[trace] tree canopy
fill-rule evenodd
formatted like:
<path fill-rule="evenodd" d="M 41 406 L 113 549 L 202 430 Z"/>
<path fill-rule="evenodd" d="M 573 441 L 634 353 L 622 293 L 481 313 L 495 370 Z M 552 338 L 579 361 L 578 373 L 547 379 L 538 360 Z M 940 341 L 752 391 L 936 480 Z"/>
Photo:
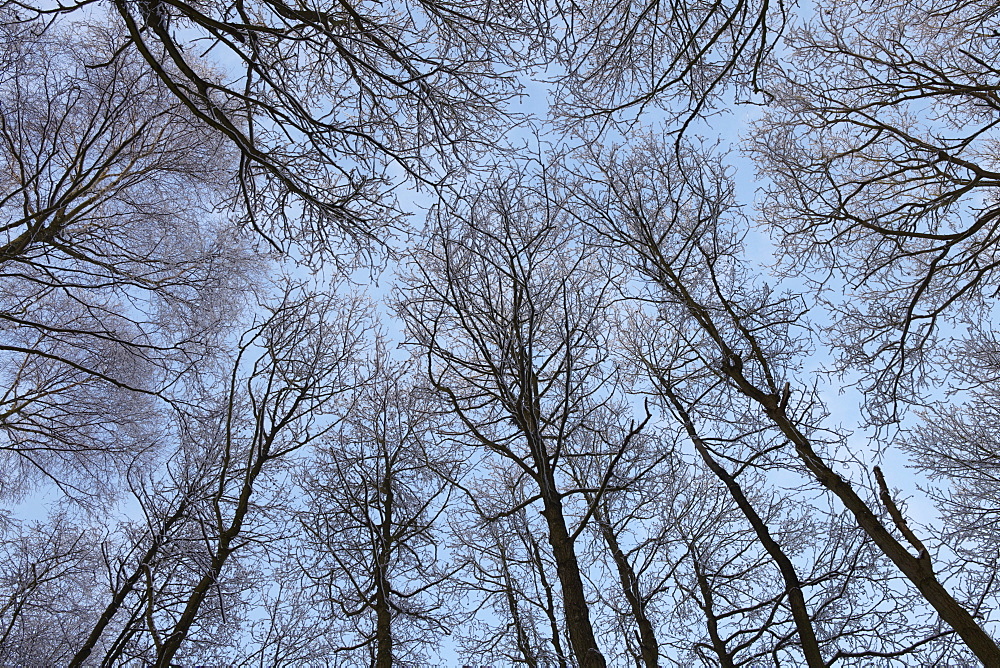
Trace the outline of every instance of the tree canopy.
<path fill-rule="evenodd" d="M 603 668 L 607 666 L 1000 666 L 1000 456 L 998 452 L 1000 243 L 998 13 L 992 3 L 925 0 L 814 3 L 672 0 L 390 0 L 320 3 L 297 0 L 0 0 L 0 501 L 0 663 L 14 665 L 505 666 Z"/>

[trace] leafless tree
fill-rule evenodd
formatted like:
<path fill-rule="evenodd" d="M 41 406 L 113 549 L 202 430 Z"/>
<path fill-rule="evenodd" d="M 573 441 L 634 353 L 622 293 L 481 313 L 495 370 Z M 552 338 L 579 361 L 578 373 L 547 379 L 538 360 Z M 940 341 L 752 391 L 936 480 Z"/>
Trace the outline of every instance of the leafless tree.
<path fill-rule="evenodd" d="M 598 599 L 594 611 L 602 617 L 602 638 L 616 658 L 629 657 L 634 665 L 655 668 L 662 662 L 661 649 L 665 624 L 671 604 L 667 602 L 671 573 L 676 566 L 672 550 L 678 539 L 672 519 L 672 507 L 685 484 L 687 464 L 680 459 L 675 433 L 648 427 L 639 435 L 628 437 L 631 426 L 624 421 L 631 411 L 624 405 L 603 415 L 603 422 L 598 425 L 595 420 L 593 433 L 607 443 L 631 441 L 629 450 L 623 454 L 602 494 L 595 493 L 605 475 L 601 460 L 576 458 L 569 462 L 571 473 L 593 515 L 588 530 L 581 537 L 581 555 L 594 565 L 586 572 Z M 614 361 L 620 371 L 632 366 L 624 354 Z M 614 327 L 623 335 L 625 322 L 618 321 Z"/>
<path fill-rule="evenodd" d="M 996 8 L 988 3 L 918 0 L 822 4 L 785 27 L 793 6 L 771 0 L 511 2 L 436 0 L 315 4 L 279 0 L 0 1 L 0 501 L 16 503 L 51 488 L 56 505 L 44 521 L 0 512 L 0 663 L 92 665 L 416 665 L 432 656 L 442 633 L 482 660 L 536 667 L 964 665 L 1000 666 L 997 415 L 1000 343 L 994 330 L 998 224 Z M 694 140 L 729 103 L 763 102 L 749 145 L 764 186 L 757 223 L 775 235 L 782 263 L 770 269 L 715 139 Z M 832 422 L 812 366 L 831 353 L 843 387 L 862 391 L 868 446 Z M 379 273 L 387 260 L 400 263 L 390 299 L 411 357 L 404 361 L 374 324 L 374 305 L 340 286 Z M 940 515 L 932 527 L 915 522 L 887 453 L 909 455 Z M 424 232 L 410 228 L 407 185 L 436 196 Z M 529 86 L 552 94 L 546 119 L 514 105 Z M 514 148 L 528 123 L 538 131 L 532 157 Z M 640 125 L 655 107 L 660 129 Z"/>
<path fill-rule="evenodd" d="M 119 0 L 95 7 L 90 3 L 54 6 L 29 2 L 13 2 L 19 19 L 37 24 L 78 21 L 83 9 L 105 12 L 104 20 L 119 26 L 125 35 L 107 63 L 111 68 L 119 58 L 139 56 L 190 114 L 238 154 L 228 173 L 238 183 L 245 221 L 283 250 L 294 246 L 301 255 L 321 254 L 328 262 L 345 250 L 345 239 L 357 248 L 383 244 L 400 221 L 387 196 L 400 169 L 428 186 L 471 160 L 502 116 L 498 105 L 518 92 L 514 68 L 525 65 L 527 52 L 549 40 L 545 7 L 531 3 L 506 3 L 498 6 L 464 2 L 414 1 L 382 6 L 343 2 L 327 7 L 307 7 L 281 0 L 245 3 Z"/>
<path fill-rule="evenodd" d="M 857 372 L 864 395 L 863 411 L 875 425 L 903 420 L 908 406 L 919 405 L 924 425 L 906 425 L 894 440 L 939 486 L 931 492 L 944 516 L 942 526 L 925 529 L 959 559 L 936 567 L 942 578 L 951 577 L 974 615 L 987 620 L 995 604 L 996 556 L 989 534 L 994 459 L 981 445 L 989 433 L 990 403 L 996 392 L 996 342 L 991 318 L 996 294 L 997 210 L 995 59 L 991 57 L 997 14 L 982 3 L 886 3 L 866 8 L 832 7 L 790 34 L 791 64 L 771 73 L 776 104 L 761 123 L 759 139 L 754 145 L 762 173 L 775 183 L 763 209 L 785 251 L 785 271 L 799 275 L 826 276 L 814 283 L 834 317 L 824 334 L 839 353 L 838 368 Z M 876 482 L 889 509 L 895 504 L 890 483 L 880 477 Z M 892 512 L 903 532 L 903 509 Z"/>
<path fill-rule="evenodd" d="M 120 57 L 107 67 L 91 67 L 113 49 L 114 35 L 92 27 L 72 36 L 54 29 L 39 35 L 24 27 L 2 44 L 9 65 L 0 77 L 4 100 L 0 113 L 0 230 L 0 407 L 4 474 L 0 492 L 10 498 L 46 477 L 80 500 L 110 494 L 118 476 L 152 446 L 157 398 L 189 368 L 213 352 L 261 264 L 218 209 L 225 192 L 218 174 L 225 152 L 134 58 Z"/>
<path fill-rule="evenodd" d="M 591 1 L 573 4 L 559 15 L 567 24 L 562 57 L 563 75 L 554 78 L 557 102 L 552 112 L 574 123 L 613 120 L 632 121 L 653 108 L 681 122 L 676 129 L 684 129 L 700 117 L 716 114 L 723 99 L 748 99 L 760 90 L 759 75 L 783 31 L 790 7 L 784 3 L 737 1 L 708 3 L 656 0 L 617 0 L 613 2 Z"/>
<path fill-rule="evenodd" d="M 263 319 L 247 331 L 239 345 L 228 373 L 203 387 L 211 394 L 201 398 L 180 426 L 181 441 L 163 476 L 143 476 L 135 483 L 136 495 L 146 515 L 146 526 L 137 525 L 121 543 L 125 549 L 108 563 L 111 593 L 86 642 L 78 648 L 71 665 L 81 665 L 99 648 L 105 652 L 104 665 L 139 659 L 165 666 L 182 656 L 220 659 L 233 649 L 226 640 L 236 632 L 240 607 L 251 602 L 254 562 L 272 539 L 280 542 L 284 533 L 274 513 L 282 507 L 283 482 L 293 458 L 335 426 L 339 398 L 361 380 L 356 372 L 371 321 L 362 301 L 306 292 L 293 286 L 283 292 Z"/>
<path fill-rule="evenodd" d="M 580 666 L 605 666 L 606 660 L 598 647 L 576 547 L 577 538 L 593 517 L 594 504 L 588 505 L 567 471 L 569 459 L 593 459 L 602 473 L 591 490 L 596 504 L 611 484 L 618 465 L 649 416 L 630 423 L 623 439 L 612 443 L 601 437 L 602 414 L 619 409 L 620 390 L 615 372 L 607 359 L 610 278 L 553 200 L 524 186 L 527 179 L 506 172 L 472 190 L 467 198 L 437 212 L 427 244 L 414 255 L 412 275 L 405 279 L 400 307 L 413 344 L 425 358 L 430 381 L 461 425 L 460 439 L 516 466 L 519 478 L 533 487 L 530 498 L 512 502 L 522 507 L 539 503 L 560 586 L 563 610 L 573 655 Z"/>
<path fill-rule="evenodd" d="M 920 423 L 897 438 L 900 449 L 912 455 L 915 466 L 927 474 L 932 482 L 927 491 L 938 507 L 942 520 L 936 528 L 939 537 L 959 558 L 962 566 L 957 584 L 967 596 L 977 613 L 985 615 L 1000 593 L 997 588 L 1000 575 L 1000 555 L 997 551 L 998 509 L 998 477 L 1000 473 L 1000 460 L 993 445 L 997 427 L 995 390 L 991 384 L 975 390 L 967 403 L 952 406 L 942 402 L 925 410 Z M 976 377 L 984 370 L 974 362 Z"/>
<path fill-rule="evenodd" d="M 797 403 L 791 403 L 794 366 L 805 342 L 792 328 L 805 325 L 799 297 L 779 294 L 754 282 L 744 257 L 731 206 L 731 188 L 721 164 L 694 151 L 678 159 L 676 151 L 652 140 L 640 148 L 591 152 L 592 170 L 578 171 L 574 191 L 582 205 L 577 214 L 608 239 L 618 255 L 646 281 L 650 291 L 637 294 L 657 308 L 659 317 L 682 345 L 646 362 L 655 375 L 665 375 L 671 394 L 682 379 L 702 415 L 727 428 L 772 435 L 748 455 L 737 450 L 725 455 L 744 467 L 763 457 L 755 466 L 776 467 L 804 474 L 841 503 L 865 534 L 977 657 L 989 665 L 997 656 L 997 645 L 965 603 L 958 601 L 935 574 L 932 555 L 908 525 L 877 467 L 874 472 L 879 489 L 866 496 L 832 468 L 839 437 L 825 438 L 821 429 L 822 407 L 812 393 L 800 392 Z M 672 402 L 689 431 L 693 425 L 674 393 Z M 786 589 L 794 588 L 789 579 L 784 573 Z M 873 501 L 877 493 L 882 509 Z"/>
<path fill-rule="evenodd" d="M 442 550 L 442 514 L 446 512 L 460 462 L 442 446 L 440 431 L 425 388 L 421 388 L 412 363 L 393 362 L 383 342 L 369 361 L 369 381 L 351 395 L 351 404 L 343 420 L 322 446 L 318 457 L 304 468 L 302 485 L 308 500 L 300 517 L 303 539 L 299 559 L 313 602 L 333 624 L 329 624 L 329 650 L 342 665 L 367 664 L 377 668 L 425 663 L 440 636 L 449 632 L 456 605 L 448 602 L 444 585 L 452 574 Z"/>
<path fill-rule="evenodd" d="M 673 566 L 669 591 L 674 603 L 671 618 L 675 631 L 665 633 L 665 644 L 674 648 L 671 659 L 679 665 L 695 664 L 729 666 L 752 665 L 773 656 L 801 662 L 801 655 L 789 650 L 794 643 L 795 632 L 782 605 L 782 588 L 777 585 L 768 557 L 747 525 L 743 515 L 726 490 L 702 471 L 684 477 L 689 489 L 679 498 L 678 512 L 667 515 L 675 522 L 672 533 L 682 550 Z"/>
<path fill-rule="evenodd" d="M 456 594 L 472 602 L 472 617 L 458 631 L 462 655 L 535 668 L 564 667 L 574 665 L 571 646 L 558 601 L 558 577 L 552 558 L 538 542 L 545 534 L 544 519 L 524 506 L 510 513 L 511 499 L 524 502 L 533 491 L 519 480 L 519 473 L 512 464 L 500 463 L 484 467 L 493 475 L 466 489 L 474 503 L 464 513 L 453 510 L 451 519 L 453 549 L 468 565 L 454 588 Z"/>
<path fill-rule="evenodd" d="M 997 15 L 987 3 L 880 2 L 862 7 L 835 3 L 789 33 L 786 66 L 773 68 L 766 80 L 775 102 L 759 125 L 752 144 L 760 171 L 770 185 L 762 214 L 783 252 L 785 272 L 809 277 L 833 315 L 825 337 L 839 353 L 839 368 L 856 371 L 865 394 L 864 411 L 876 424 L 899 420 L 910 402 L 920 402 L 948 364 L 940 355 L 961 355 L 950 345 L 953 327 L 979 329 L 995 298 L 998 230 L 996 143 L 996 64 L 993 55 Z"/>
<path fill-rule="evenodd" d="M 78 523 L 64 513 L 58 513 L 44 521 L 24 522 L 4 522 L 0 527 L 0 553 L 3 565 L 0 569 L 0 580 L 3 584 L 4 595 L 0 602 L 0 661 L 11 664 L 65 664 L 71 656 L 73 647 L 83 639 L 97 592 L 96 583 L 99 561 L 98 532 Z"/>

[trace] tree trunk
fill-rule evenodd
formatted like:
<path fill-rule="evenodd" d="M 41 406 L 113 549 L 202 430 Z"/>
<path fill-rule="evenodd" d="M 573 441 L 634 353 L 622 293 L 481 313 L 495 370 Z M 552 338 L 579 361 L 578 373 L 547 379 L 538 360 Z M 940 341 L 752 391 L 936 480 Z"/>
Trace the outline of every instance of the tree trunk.
<path fill-rule="evenodd" d="M 745 494 L 741 486 L 727 470 L 714 459 L 706 445 L 697 432 L 689 415 L 677 397 L 667 388 L 662 389 L 672 402 L 682 421 L 686 431 L 694 444 L 697 451 L 710 470 L 725 484 L 730 494 L 753 529 L 758 539 L 777 567 L 783 579 L 787 596 L 806 663 L 811 668 L 821 668 L 825 667 L 810 616 L 807 609 L 799 578 L 793 564 L 781 547 L 772 537 L 766 524 Z"/>
<path fill-rule="evenodd" d="M 70 668 L 77 668 L 82 665 L 90 655 L 106 628 L 123 604 L 126 598 L 136 585 L 142 575 L 153 561 L 166 540 L 167 534 L 173 525 L 184 518 L 187 508 L 185 499 L 173 514 L 165 520 L 162 527 L 152 537 L 150 546 L 145 553 L 133 572 L 118 589 L 93 628 L 87 639 L 77 652 L 69 664 Z"/>
<path fill-rule="evenodd" d="M 704 604 L 702 608 L 706 618 L 706 624 L 713 650 L 718 657 L 721 668 L 736 668 L 736 665 L 719 632 L 718 624 L 719 620 L 714 611 L 714 598 L 710 583 L 701 570 L 697 555 L 692 555 L 693 567 L 702 596 Z"/>
<path fill-rule="evenodd" d="M 607 664 L 603 655 L 598 648 L 594 634 L 574 546 L 567 529 L 561 502 L 557 495 L 551 491 L 554 487 L 553 483 L 543 498 L 544 508 L 543 515 L 547 521 L 549 532 L 549 541 L 553 551 L 557 572 L 562 590 L 568 632 L 573 651 L 581 668 L 606 668 Z"/>
<path fill-rule="evenodd" d="M 911 582 L 951 628 L 958 634 L 973 653 L 988 667 L 1000 666 L 1000 648 L 972 616 L 934 576 L 929 553 L 922 551 L 916 558 L 895 538 L 869 506 L 854 490 L 850 484 L 830 468 L 812 448 L 809 440 L 787 416 L 784 404 L 776 395 L 763 392 L 749 382 L 739 369 L 728 368 L 727 373 L 741 392 L 761 405 L 770 419 L 794 445 L 799 458 L 822 486 L 837 496 L 854 517 L 861 528 Z"/>
<path fill-rule="evenodd" d="M 393 537 L 392 532 L 392 521 L 394 498 L 390 469 L 387 461 L 386 466 L 386 477 L 381 481 L 380 490 L 383 502 L 383 515 L 379 533 L 380 544 L 378 549 L 375 578 L 377 578 L 375 597 L 376 625 L 376 654 L 374 668 L 392 668 L 392 616 L 390 606 L 390 584 L 388 574 Z"/>
<path fill-rule="evenodd" d="M 638 578 L 620 546 L 616 535 L 599 508 L 595 508 L 594 516 L 600 528 L 601 535 L 611 553 L 618 572 L 620 585 L 631 610 L 638 629 L 640 657 L 645 668 L 658 668 L 659 664 L 658 643 L 653 625 L 646 613 L 646 608 L 640 594 Z M 589 504 L 594 505 L 593 496 L 587 493 L 586 497 Z"/>
<path fill-rule="evenodd" d="M 743 372 L 743 364 L 712 320 L 712 314 L 685 289 L 667 263 L 656 262 L 664 275 L 653 278 L 671 293 L 679 297 L 710 338 L 718 345 L 723 357 L 721 370 L 734 388 L 762 407 L 768 417 L 792 443 L 800 460 L 822 486 L 838 497 L 855 518 L 859 526 L 911 582 L 951 628 L 956 632 L 975 655 L 988 667 L 1000 666 L 1000 648 L 964 607 L 955 600 L 933 574 L 929 554 L 922 552 L 916 558 L 894 537 L 868 505 L 853 489 L 851 485 L 832 470 L 812 448 L 809 440 L 788 417 L 786 410 L 789 394 L 787 385 L 782 396 L 761 390 L 747 379 Z M 757 361 L 766 368 L 767 362 L 749 331 L 741 326 L 741 332 L 753 345 Z"/>

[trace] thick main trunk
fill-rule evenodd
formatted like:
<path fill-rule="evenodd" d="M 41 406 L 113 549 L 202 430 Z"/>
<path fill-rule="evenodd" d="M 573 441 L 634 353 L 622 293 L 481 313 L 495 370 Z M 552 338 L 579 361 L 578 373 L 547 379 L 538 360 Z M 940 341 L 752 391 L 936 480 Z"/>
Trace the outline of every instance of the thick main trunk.
<path fill-rule="evenodd" d="M 962 639 L 974 654 L 988 667 L 1000 666 L 1000 647 L 963 606 L 956 601 L 934 576 L 929 556 L 925 551 L 915 557 L 897 540 L 860 496 L 816 454 L 808 439 L 787 416 L 786 410 L 789 394 L 787 385 L 780 398 L 777 393 L 763 391 L 747 379 L 743 372 L 743 361 L 728 343 L 727 339 L 715 324 L 712 313 L 692 295 L 654 242 L 649 247 L 651 263 L 657 268 L 649 277 L 684 303 L 689 312 L 718 347 L 722 355 L 721 371 L 738 391 L 761 406 L 769 418 L 794 445 L 799 458 L 820 484 L 835 495 L 854 516 L 859 526 L 910 581 L 940 616 Z M 745 340 L 750 343 L 757 361 L 767 370 L 768 363 L 751 330 L 739 322 L 736 312 L 729 308 Z"/>
<path fill-rule="evenodd" d="M 376 628 L 376 653 L 374 668 L 392 668 L 393 657 L 392 614 L 390 607 L 390 593 L 389 568 L 393 538 L 392 531 L 392 520 L 394 508 L 394 496 L 389 465 L 387 461 L 386 466 L 387 473 L 380 486 L 380 492 L 382 496 L 382 523 L 379 529 L 379 544 L 376 556 L 376 590 L 375 594 Z"/>
<path fill-rule="evenodd" d="M 800 448 L 800 454 L 803 460 L 815 467 L 816 476 L 822 485 L 837 495 L 854 516 L 859 525 L 885 554 L 913 584 L 944 621 L 958 634 L 969 648 L 987 667 L 1000 666 L 1000 648 L 992 637 L 977 623 L 975 619 L 950 593 L 935 577 L 929 555 L 925 552 L 915 557 L 887 530 L 879 519 L 853 489 L 850 484 L 830 469 L 810 449 Z"/>
<path fill-rule="evenodd" d="M 555 493 L 547 493 L 543 499 L 544 507 L 543 515 L 547 521 L 549 532 L 549 540 L 556 564 L 556 568 L 563 594 L 563 600 L 570 642 L 580 668 L 606 668 L 607 663 L 597 644 L 590 618 L 582 580 L 573 542 L 570 538 L 566 525 L 561 502 Z"/>
<path fill-rule="evenodd" d="M 376 654 L 374 668 L 392 668 L 393 662 L 392 652 L 391 613 L 389 607 L 388 598 L 382 588 L 388 585 L 384 581 L 379 587 L 376 604 Z"/>

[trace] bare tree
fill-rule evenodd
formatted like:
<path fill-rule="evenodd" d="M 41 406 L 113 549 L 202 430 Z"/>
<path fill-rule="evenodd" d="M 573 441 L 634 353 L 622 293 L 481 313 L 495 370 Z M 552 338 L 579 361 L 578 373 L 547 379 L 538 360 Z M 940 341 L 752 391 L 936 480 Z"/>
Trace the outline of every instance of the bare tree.
<path fill-rule="evenodd" d="M 666 112 L 669 117 L 680 122 L 676 129 L 684 130 L 697 119 L 719 112 L 718 105 L 725 99 L 747 99 L 761 90 L 760 74 L 783 31 L 789 9 L 785 3 L 745 1 L 702 3 L 669 0 L 616 0 L 612 2 L 591 1 L 574 4 L 559 16 L 567 25 L 560 62 L 565 72 L 555 79 L 556 97 L 553 113 L 580 127 L 608 120 L 633 121 L 651 108 Z"/>
<path fill-rule="evenodd" d="M 706 417 L 733 428 L 773 433 L 776 460 L 765 464 L 803 473 L 838 500 L 854 518 L 858 526 L 978 658 L 988 665 L 997 658 L 997 645 L 964 603 L 957 600 L 935 574 L 932 556 L 910 528 L 876 469 L 882 510 L 833 469 L 819 425 L 822 415 L 817 399 L 806 394 L 798 404 L 791 403 L 791 376 L 804 342 L 790 328 L 804 322 L 797 297 L 774 294 L 768 287 L 754 285 L 743 257 L 740 238 L 730 221 L 731 187 L 720 164 L 695 151 L 684 156 L 651 140 L 641 149 L 591 153 L 595 172 L 580 172 L 575 191 L 581 204 L 578 215 L 607 237 L 624 259 L 650 287 L 641 297 L 657 306 L 660 318 L 683 344 L 678 355 L 658 356 L 650 368 L 684 374 Z M 735 462 L 750 463 L 745 454 L 726 453 Z M 755 449 L 759 456 L 769 449 Z"/>
<path fill-rule="evenodd" d="M 997 74 L 992 34 L 996 27 L 996 14 L 986 3 L 881 2 L 863 7 L 838 4 L 824 9 L 788 35 L 788 66 L 772 68 L 766 82 L 775 102 L 758 126 L 752 145 L 760 171 L 770 183 L 762 214 L 783 250 L 785 272 L 809 278 L 833 315 L 825 338 L 839 353 L 839 368 L 855 370 L 867 397 L 863 409 L 876 424 L 900 420 L 908 403 L 922 401 L 935 377 L 948 367 L 947 356 L 961 355 L 950 344 L 952 327 L 978 329 L 995 298 L 999 209 L 995 119 L 999 104 L 993 86 Z"/>
<path fill-rule="evenodd" d="M 1000 343 L 994 330 L 998 234 L 996 7 L 982 1 L 914 0 L 819 6 L 783 36 L 789 6 L 767 0 L 512 2 L 421 0 L 320 5 L 282 0 L 123 0 L 63 2 L 0 0 L 0 499 L 13 504 L 49 486 L 60 506 L 39 523 L 0 513 L 0 664 L 415 665 L 430 658 L 442 633 L 484 659 L 540 668 L 783 665 L 1000 665 L 997 415 Z M 751 231 L 723 157 L 687 141 L 726 105 L 756 99 L 768 104 L 749 143 L 765 185 L 759 224 L 775 233 L 783 263 L 769 273 L 744 240 Z M 391 296 L 413 358 L 396 362 L 365 298 L 341 295 L 341 282 L 380 272 L 388 258 L 403 265 Z M 864 395 L 868 446 L 830 422 L 817 380 L 805 369 L 826 352 Z M 884 453 L 908 453 L 940 510 L 939 527 L 916 523 Z M 403 184 L 438 195 L 424 233 L 401 248 L 411 196 Z M 524 120 L 566 135 L 529 158 L 512 148 Z M 513 112 L 529 85 L 553 95 L 547 119 Z M 337 285 L 328 291 L 277 276 L 284 271 Z M 642 114 L 655 107 L 665 126 L 643 131 Z"/>
<path fill-rule="evenodd" d="M 327 7 L 307 7 L 294 3 L 267 0 L 234 6 L 224 2 L 153 1 L 136 3 L 123 0 L 104 4 L 105 20 L 120 27 L 125 36 L 107 63 L 112 68 L 118 58 L 138 55 L 192 116 L 238 153 L 228 172 L 238 184 L 246 222 L 280 248 L 294 247 L 306 256 L 319 252 L 328 262 L 347 249 L 341 245 L 379 246 L 401 221 L 386 197 L 400 169 L 424 184 L 434 184 L 443 173 L 462 166 L 490 134 L 487 130 L 503 118 L 497 106 L 518 92 L 511 66 L 523 66 L 527 51 L 547 40 L 545 11 L 531 3 L 496 6 L 462 2 L 410 2 L 384 7 L 343 2 Z M 17 18 L 37 24 L 76 22 L 80 6 L 17 2 Z"/>
<path fill-rule="evenodd" d="M 98 532 L 79 524 L 66 514 L 60 512 L 44 521 L 17 523 L 8 521 L 0 524 L 0 553 L 3 565 L 0 569 L 0 580 L 3 584 L 4 595 L 0 602 L 0 661 L 12 664 L 33 664 L 40 663 L 63 664 L 70 658 L 73 646 L 83 639 L 94 602 L 99 561 Z"/>
<path fill-rule="evenodd" d="M 452 575 L 441 551 L 441 516 L 447 511 L 459 460 L 444 448 L 426 390 L 421 388 L 412 363 L 393 362 L 383 341 L 369 362 L 370 380 L 351 395 L 351 405 L 337 429 L 325 440 L 316 459 L 305 466 L 302 483 L 308 501 L 299 519 L 304 536 L 298 560 L 315 606 L 324 611 L 324 616 L 337 622 L 329 626 L 329 650 L 343 666 L 365 663 L 377 668 L 420 664 L 437 643 L 438 636 L 448 633 L 454 608 L 443 586 Z"/>
<path fill-rule="evenodd" d="M 107 67 L 93 68 L 92 63 L 110 56 L 116 37 L 102 30 L 81 26 L 79 34 L 69 35 L 54 29 L 39 35 L 24 27 L 2 45 L 9 64 L 0 78 L 4 101 L 0 114 L 0 153 L 5 167 L 0 175 L 0 326 L 0 428 L 5 470 L 0 492 L 9 498 L 40 478 L 47 478 L 80 500 L 110 494 L 118 476 L 156 441 L 146 432 L 155 429 L 156 398 L 193 365 L 212 354 L 260 264 L 218 210 L 225 191 L 218 174 L 225 152 L 134 58 L 120 57 Z"/>
<path fill-rule="evenodd" d="M 453 549 L 468 564 L 454 588 L 456 594 L 471 601 L 471 620 L 465 623 L 458 634 L 463 655 L 538 668 L 574 666 L 571 647 L 558 598 L 558 576 L 551 555 L 539 545 L 539 539 L 545 535 L 544 519 L 522 505 L 510 513 L 511 499 L 524 503 L 533 492 L 524 482 L 513 464 L 497 463 L 483 467 L 491 473 L 467 487 L 470 503 L 463 513 L 453 510 L 451 519 Z"/>
<path fill-rule="evenodd" d="M 616 656 L 629 656 L 636 666 L 655 668 L 660 665 L 663 624 L 666 618 L 665 594 L 674 564 L 669 556 L 671 544 L 677 537 L 666 516 L 684 484 L 686 464 L 680 460 L 671 434 L 646 428 L 642 434 L 628 438 L 631 426 L 623 420 L 630 412 L 626 405 L 597 417 L 604 421 L 592 424 L 594 434 L 608 443 L 631 441 L 629 450 L 624 453 L 604 487 L 603 493 L 599 493 L 606 473 L 600 459 L 574 458 L 567 463 L 593 517 L 583 536 L 591 539 L 581 544 L 581 554 L 596 566 L 586 571 L 600 604 L 594 610 L 608 613 L 601 634 Z M 626 356 L 615 360 L 620 370 L 630 365 Z M 622 332 L 623 321 L 615 325 Z"/>
<path fill-rule="evenodd" d="M 622 441 L 611 443 L 599 437 L 600 415 L 617 408 L 612 402 L 620 392 L 614 371 L 607 363 L 607 322 L 610 279 L 554 201 L 521 187 L 517 178 L 505 173 L 506 183 L 494 178 L 453 207 L 438 209 L 427 244 L 414 256 L 414 273 L 404 282 L 404 298 L 400 305 L 414 346 L 425 356 L 428 376 L 462 426 L 461 440 L 515 465 L 520 476 L 534 487 L 532 495 L 519 505 L 541 503 L 548 541 L 561 588 L 562 604 L 573 654 L 580 666 L 605 666 L 606 660 L 598 647 L 575 541 L 593 516 L 593 504 L 589 508 L 566 470 L 570 459 L 594 459 L 603 472 L 593 490 L 595 503 L 604 494 L 622 457 L 646 421 L 631 424 Z"/>
<path fill-rule="evenodd" d="M 675 393 L 669 381 L 660 376 L 661 392 L 670 403 L 700 457 L 707 467 L 725 486 L 737 507 L 750 525 L 757 539 L 774 563 L 781 575 L 804 658 L 808 666 L 817 667 L 825 665 L 812 620 L 802 589 L 803 583 L 798 571 L 784 547 L 775 539 L 767 522 L 747 494 L 743 484 L 719 462 L 712 452 L 708 442 L 701 436 L 684 404 Z"/>
<path fill-rule="evenodd" d="M 225 640 L 237 630 L 233 623 L 250 593 L 245 586 L 254 579 L 250 566 L 271 539 L 280 541 L 283 533 L 273 514 L 285 492 L 281 485 L 293 458 L 336 425 L 337 400 L 358 382 L 357 365 L 371 323 L 365 305 L 358 300 L 308 293 L 292 286 L 270 308 L 270 312 L 243 336 L 227 375 L 203 386 L 206 392 L 180 426 L 182 439 L 164 477 L 150 476 L 135 486 L 148 523 L 134 532 L 134 544 L 124 543 L 123 555 L 109 564 L 113 595 L 71 663 L 79 666 L 100 646 L 106 653 L 103 664 L 139 659 L 166 666 L 178 656 L 217 657 L 229 649 Z"/>
<path fill-rule="evenodd" d="M 868 420 L 879 425 L 904 420 L 908 406 L 918 405 L 925 424 L 903 427 L 893 442 L 941 486 L 931 492 L 945 521 L 922 530 L 959 559 L 935 566 L 939 579 L 951 578 L 969 610 L 985 623 L 996 604 L 996 554 L 989 533 L 994 460 L 981 444 L 990 431 L 990 403 L 996 392 L 996 340 L 991 319 L 996 295 L 997 207 L 995 59 L 991 55 L 997 15 L 987 5 L 919 2 L 858 8 L 835 6 L 789 35 L 793 66 L 773 70 L 770 82 L 777 103 L 760 124 L 760 137 L 753 145 L 762 172 L 774 182 L 763 209 L 785 251 L 785 272 L 826 276 L 813 283 L 834 318 L 823 334 L 839 355 L 837 368 L 856 372 L 866 399 L 861 406 Z M 877 476 L 878 492 L 898 528 L 919 554 L 924 544 L 894 499 L 891 477 Z"/>
<path fill-rule="evenodd" d="M 671 621 L 679 628 L 664 639 L 675 648 L 674 660 L 680 665 L 692 664 L 730 666 L 752 665 L 771 656 L 800 660 L 790 649 L 795 634 L 782 607 L 783 591 L 776 585 L 768 557 L 746 525 L 743 515 L 726 490 L 702 472 L 692 474 L 684 478 L 689 490 L 679 499 L 682 503 L 669 516 L 674 522 L 673 533 L 683 550 L 674 564 L 670 592 L 675 603 Z"/>
<path fill-rule="evenodd" d="M 967 403 L 959 405 L 937 404 L 922 412 L 922 421 L 912 429 L 904 432 L 897 438 L 899 448 L 912 456 L 915 466 L 927 474 L 933 483 L 926 492 L 936 503 L 942 519 L 935 532 L 938 538 L 959 556 L 962 567 L 953 569 L 961 574 L 958 584 L 971 602 L 976 613 L 985 616 L 999 595 L 1000 555 L 997 551 L 998 511 L 998 478 L 1000 474 L 1000 460 L 994 447 L 997 425 L 995 388 L 990 384 L 975 390 Z M 975 376 L 981 376 L 983 368 L 973 361 Z"/>

